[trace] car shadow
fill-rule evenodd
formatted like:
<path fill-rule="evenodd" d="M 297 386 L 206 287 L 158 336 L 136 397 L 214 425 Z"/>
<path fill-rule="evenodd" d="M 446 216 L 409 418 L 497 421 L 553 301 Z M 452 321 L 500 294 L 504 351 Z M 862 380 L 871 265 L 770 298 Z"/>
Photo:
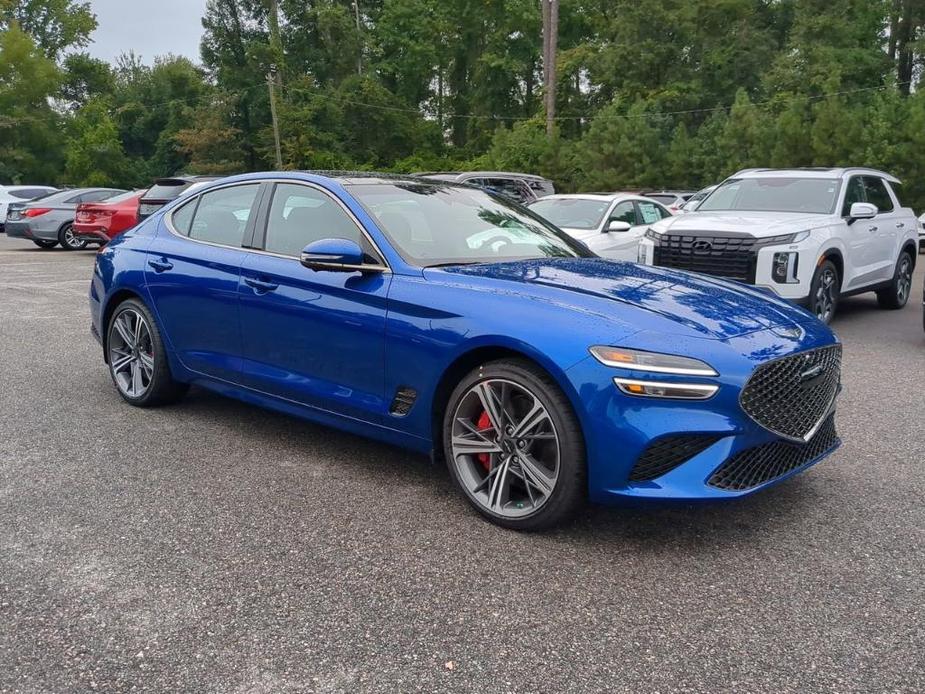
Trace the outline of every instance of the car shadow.
<path fill-rule="evenodd" d="M 786 532 L 789 525 L 802 524 L 823 493 L 821 488 L 805 475 L 799 475 L 776 486 L 747 497 L 723 502 L 688 504 L 665 504 L 636 507 L 586 505 L 570 523 L 541 533 L 547 541 L 585 544 L 595 546 L 619 544 L 640 551 L 663 551 L 666 546 L 683 546 L 704 551 L 751 542 L 772 532 Z M 182 406 L 184 418 L 226 418 L 247 429 L 241 432 L 260 450 L 278 450 L 282 444 L 286 453 L 305 455 L 324 455 L 336 459 L 336 464 L 348 466 L 362 477 L 373 476 L 385 490 L 415 485 L 423 509 L 440 508 L 460 517 L 459 522 L 484 523 L 468 505 L 456 489 L 445 466 L 433 463 L 429 457 L 287 415 L 266 410 L 194 387 Z M 457 498 L 458 504 L 431 503 L 448 497 Z M 490 526 L 500 534 L 512 531 Z"/>

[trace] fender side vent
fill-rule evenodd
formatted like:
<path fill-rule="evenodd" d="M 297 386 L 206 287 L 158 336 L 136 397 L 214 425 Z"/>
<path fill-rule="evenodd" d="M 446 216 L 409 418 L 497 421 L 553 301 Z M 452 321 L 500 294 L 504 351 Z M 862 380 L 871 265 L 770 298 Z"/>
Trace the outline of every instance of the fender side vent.
<path fill-rule="evenodd" d="M 417 396 L 417 392 L 412 388 L 406 386 L 402 386 L 397 390 L 394 398 L 390 406 L 389 411 L 393 416 L 402 417 L 408 414 L 413 406 Z"/>

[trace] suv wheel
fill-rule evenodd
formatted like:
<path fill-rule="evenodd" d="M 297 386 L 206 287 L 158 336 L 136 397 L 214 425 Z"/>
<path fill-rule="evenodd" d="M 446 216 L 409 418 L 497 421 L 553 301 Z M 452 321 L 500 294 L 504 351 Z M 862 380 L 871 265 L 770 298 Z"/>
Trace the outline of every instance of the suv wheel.
<path fill-rule="evenodd" d="M 33 239 L 33 243 L 40 248 L 45 249 L 49 249 L 53 248 L 58 245 L 58 241 L 52 240 L 37 239 Z"/>
<path fill-rule="evenodd" d="M 72 225 L 68 223 L 62 226 L 58 235 L 58 240 L 64 250 L 83 250 L 87 245 L 87 240 L 79 238 L 74 232 Z"/>
<path fill-rule="evenodd" d="M 809 299 L 809 309 L 818 319 L 827 324 L 831 322 L 838 304 L 840 293 L 840 280 L 836 266 L 830 260 L 826 260 L 818 266 L 812 280 Z"/>
<path fill-rule="evenodd" d="M 443 418 L 444 452 L 452 478 L 472 506 L 495 524 L 518 530 L 536 530 L 562 523 L 580 507 L 586 496 L 585 448 L 579 423 L 567 398 L 549 376 L 530 362 L 516 359 L 505 359 L 484 364 L 468 374 L 452 393 Z"/>
<path fill-rule="evenodd" d="M 914 266 L 912 256 L 904 250 L 900 256 L 895 269 L 893 278 L 889 285 L 883 289 L 877 291 L 877 298 L 881 307 L 888 309 L 899 309 L 905 307 L 911 293 L 913 269 Z"/>

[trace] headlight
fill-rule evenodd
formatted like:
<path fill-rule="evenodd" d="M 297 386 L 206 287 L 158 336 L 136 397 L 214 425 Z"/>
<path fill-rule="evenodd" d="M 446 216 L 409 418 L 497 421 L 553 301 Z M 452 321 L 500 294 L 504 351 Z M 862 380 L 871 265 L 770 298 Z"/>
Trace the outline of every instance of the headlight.
<path fill-rule="evenodd" d="M 606 346 L 595 346 L 590 348 L 591 353 L 598 361 L 607 366 L 643 371 L 682 375 L 705 376 L 717 376 L 718 374 L 710 365 L 702 361 L 688 357 Z"/>
<path fill-rule="evenodd" d="M 654 240 L 658 240 L 660 234 L 652 229 L 651 228 L 647 228 L 644 235 L 646 239 Z"/>
<path fill-rule="evenodd" d="M 658 382 L 641 381 L 619 378 L 613 378 L 614 382 L 621 391 L 629 395 L 644 397 L 669 398 L 693 400 L 705 400 L 710 398 L 718 391 L 718 386 L 705 384 L 662 383 Z"/>
<path fill-rule="evenodd" d="M 797 275 L 799 264 L 799 253 L 795 252 L 777 252 L 773 254 L 772 265 L 772 278 L 775 282 L 780 284 L 789 283 L 799 283 Z"/>
<path fill-rule="evenodd" d="M 795 243 L 799 243 L 809 237 L 811 231 L 807 230 L 796 232 L 797 233 L 776 236 L 758 240 L 758 243 L 763 246 L 776 245 L 783 245 Z"/>

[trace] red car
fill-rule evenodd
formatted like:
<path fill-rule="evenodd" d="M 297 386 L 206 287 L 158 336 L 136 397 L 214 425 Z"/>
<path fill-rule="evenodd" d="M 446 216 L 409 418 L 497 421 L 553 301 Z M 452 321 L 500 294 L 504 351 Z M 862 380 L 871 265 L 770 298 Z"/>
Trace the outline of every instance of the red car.
<path fill-rule="evenodd" d="M 77 206 L 73 230 L 76 236 L 102 245 L 107 243 L 114 237 L 136 225 L 139 220 L 139 202 L 145 191 L 141 190 L 124 193 L 100 202 L 82 203 Z"/>

